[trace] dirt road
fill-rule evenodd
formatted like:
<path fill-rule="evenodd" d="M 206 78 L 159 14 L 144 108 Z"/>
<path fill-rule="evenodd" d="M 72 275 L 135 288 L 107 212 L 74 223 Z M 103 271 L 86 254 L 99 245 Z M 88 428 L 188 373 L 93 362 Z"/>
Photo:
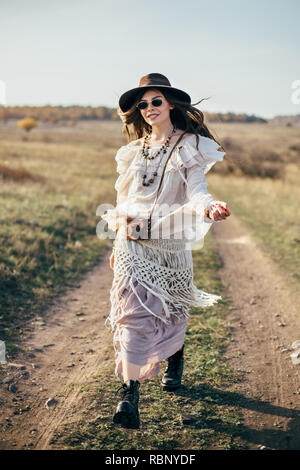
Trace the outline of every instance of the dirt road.
<path fill-rule="evenodd" d="M 232 327 L 232 335 L 233 341 L 227 349 L 226 356 L 230 365 L 245 372 L 245 380 L 236 387 L 243 398 L 237 405 L 242 409 L 244 420 L 244 439 L 252 449 L 266 448 L 273 449 L 300 449 L 300 365 L 293 365 L 290 356 L 293 351 L 289 348 L 294 341 L 300 339 L 300 297 L 295 291 L 291 291 L 288 278 L 283 276 L 269 257 L 263 254 L 240 221 L 233 215 L 226 221 L 213 226 L 217 246 L 217 250 L 223 261 L 224 265 L 219 274 L 226 288 L 233 307 L 228 318 Z"/>
<path fill-rule="evenodd" d="M 237 384 L 238 407 L 244 412 L 243 438 L 250 448 L 291 449 L 300 449 L 300 429 L 299 406 L 300 389 L 299 378 L 300 365 L 292 365 L 289 348 L 292 342 L 300 338 L 299 297 L 289 289 L 288 282 L 267 257 L 263 255 L 239 220 L 233 214 L 224 223 L 214 224 L 212 229 L 218 251 L 225 264 L 219 273 L 233 305 L 228 318 L 232 327 L 232 340 L 225 354 L 230 365 L 245 372 L 245 380 Z M 104 326 L 104 319 L 109 311 L 109 291 L 113 277 L 109 264 L 109 252 L 99 265 L 78 280 L 78 287 L 68 289 L 42 317 L 34 322 L 34 328 L 24 345 L 27 351 L 21 354 L 14 364 L 1 365 L 0 420 L 0 449 L 54 449 L 49 440 L 62 423 L 73 421 L 83 415 L 89 399 L 81 393 L 82 383 L 88 383 L 90 375 L 99 373 L 103 367 L 111 366 L 113 360 L 112 335 Z M 45 406 L 48 398 L 54 398 L 53 405 Z"/>

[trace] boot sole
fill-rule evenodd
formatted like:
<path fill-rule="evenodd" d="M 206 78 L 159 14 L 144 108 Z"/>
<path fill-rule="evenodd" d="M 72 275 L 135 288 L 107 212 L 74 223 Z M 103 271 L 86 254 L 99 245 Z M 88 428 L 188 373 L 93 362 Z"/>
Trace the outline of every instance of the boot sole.
<path fill-rule="evenodd" d="M 120 412 L 116 412 L 113 418 L 113 423 L 115 424 L 119 424 L 124 427 L 126 428 L 130 428 L 137 429 L 140 427 L 139 417 L 134 414 L 122 411 L 118 411 Z"/>
<path fill-rule="evenodd" d="M 172 391 L 176 390 L 181 387 L 181 384 L 175 385 L 173 386 L 162 384 L 162 389 L 165 391 Z"/>

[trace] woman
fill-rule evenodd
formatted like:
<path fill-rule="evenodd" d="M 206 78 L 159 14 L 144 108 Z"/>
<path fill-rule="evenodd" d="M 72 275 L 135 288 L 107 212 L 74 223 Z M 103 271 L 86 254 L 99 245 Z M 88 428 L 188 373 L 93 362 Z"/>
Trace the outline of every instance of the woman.
<path fill-rule="evenodd" d="M 129 144 L 120 147 L 115 157 L 119 176 L 115 185 L 117 192 L 117 206 L 101 217 L 108 222 L 109 229 L 117 232 L 110 261 L 111 267 L 114 271 L 114 279 L 110 293 L 111 311 L 107 319 L 114 333 L 114 344 L 116 365 L 115 373 L 122 381 L 122 399 L 118 405 L 112 421 L 126 427 L 139 428 L 139 416 L 138 405 L 140 384 L 159 373 L 161 360 L 169 359 L 162 382 L 163 390 L 174 390 L 180 386 L 182 377 L 184 340 L 189 308 L 193 306 L 211 306 L 222 297 L 196 288 L 193 282 L 193 271 L 191 242 L 199 242 L 203 247 L 203 239 L 213 222 L 224 220 L 230 213 L 225 202 L 215 200 L 206 190 L 205 174 L 216 161 L 222 161 L 225 153 L 218 151 L 220 145 L 216 142 L 203 121 L 203 114 L 191 104 L 190 96 L 185 92 L 173 87 L 164 75 L 153 73 L 142 77 L 138 87 L 124 93 L 120 98 L 118 111 L 123 121 Z M 132 123 L 136 140 L 130 141 L 129 127 Z M 148 228 L 148 217 L 152 210 L 151 226 Z M 161 208 L 166 206 L 167 210 L 161 216 Z"/>

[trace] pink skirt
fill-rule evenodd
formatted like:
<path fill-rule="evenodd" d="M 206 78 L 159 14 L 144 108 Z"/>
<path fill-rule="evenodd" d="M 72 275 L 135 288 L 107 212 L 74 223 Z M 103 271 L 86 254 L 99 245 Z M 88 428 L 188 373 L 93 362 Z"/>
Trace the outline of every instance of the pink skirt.
<path fill-rule="evenodd" d="M 159 317 L 148 312 L 147 308 L 161 315 L 163 311 L 163 305 L 159 297 L 154 295 L 134 278 L 126 278 L 124 282 L 122 290 L 119 294 L 122 298 L 123 309 L 113 313 L 120 318 L 116 322 L 113 340 L 114 340 L 115 360 L 115 375 L 123 381 L 122 361 L 124 359 L 133 364 L 141 366 L 140 371 L 140 378 L 138 379 L 141 383 L 145 380 L 155 376 L 160 372 L 160 362 L 168 358 L 181 348 L 184 342 L 187 320 L 186 315 L 181 315 L 177 308 L 177 315 L 172 315 L 168 324 L 162 321 Z M 148 288 L 154 289 L 150 284 Z"/>

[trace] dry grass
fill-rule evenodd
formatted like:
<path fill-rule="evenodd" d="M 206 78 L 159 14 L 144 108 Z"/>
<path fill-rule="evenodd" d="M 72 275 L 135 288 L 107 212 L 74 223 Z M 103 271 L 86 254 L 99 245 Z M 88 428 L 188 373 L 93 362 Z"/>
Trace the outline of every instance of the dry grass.
<path fill-rule="evenodd" d="M 0 166 L 3 175 L 0 190 L 1 205 L 0 250 L 2 265 L 7 268 L 0 273 L 2 281 L 1 299 L 3 312 L 14 312 L 12 319 L 25 316 L 24 309 L 33 312 L 32 305 L 40 306 L 35 293 L 44 290 L 43 298 L 79 272 L 95 262 L 96 254 L 101 252 L 101 247 L 109 247 L 112 240 L 99 240 L 96 235 L 96 226 L 100 219 L 96 215 L 96 208 L 103 203 L 115 203 L 116 197 L 114 183 L 117 177 L 114 157 L 117 149 L 128 142 L 121 133 L 121 123 L 104 121 L 88 122 L 83 121 L 74 126 L 42 124 L 31 131 L 27 142 L 23 142 L 23 131 L 17 128 L 16 122 L 8 122 L 6 126 L 0 125 Z M 228 172 L 224 163 L 217 163 L 208 174 L 209 190 L 218 199 L 226 200 L 233 212 L 246 222 L 253 234 L 291 276 L 293 281 L 299 282 L 299 222 L 297 218 L 300 196 L 299 191 L 299 131 L 294 127 L 284 127 L 261 124 L 212 124 L 208 126 L 228 152 L 228 161 L 232 160 L 234 169 Z M 84 247 L 79 251 L 69 249 L 78 239 Z M 253 174 L 244 175 L 243 169 L 247 167 L 248 174 L 254 167 Z"/>
<path fill-rule="evenodd" d="M 299 288 L 300 274 L 300 222 L 298 218 L 300 198 L 300 154 L 297 150 L 300 146 L 299 130 L 293 127 L 268 126 L 264 125 L 244 125 L 231 124 L 226 126 L 219 125 L 217 133 L 220 140 L 233 139 L 233 151 L 238 151 L 240 160 L 246 165 L 249 155 L 257 155 L 258 166 L 261 156 L 262 166 L 268 164 L 272 170 L 279 162 L 282 169 L 278 178 L 254 175 L 234 174 L 221 174 L 222 163 L 215 164 L 217 171 L 213 171 L 208 174 L 209 189 L 217 199 L 227 201 L 230 209 L 245 222 L 253 236 L 260 244 L 262 249 L 272 257 L 289 277 L 295 288 Z"/>

